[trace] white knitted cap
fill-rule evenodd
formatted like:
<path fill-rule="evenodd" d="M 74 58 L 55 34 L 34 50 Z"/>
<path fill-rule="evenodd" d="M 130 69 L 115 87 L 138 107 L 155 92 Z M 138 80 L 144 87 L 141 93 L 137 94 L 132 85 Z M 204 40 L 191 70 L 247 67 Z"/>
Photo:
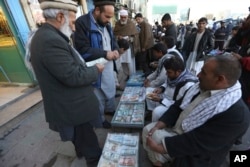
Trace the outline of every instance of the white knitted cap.
<path fill-rule="evenodd" d="M 123 16 L 128 16 L 128 11 L 123 9 L 119 11 L 119 14 Z"/>

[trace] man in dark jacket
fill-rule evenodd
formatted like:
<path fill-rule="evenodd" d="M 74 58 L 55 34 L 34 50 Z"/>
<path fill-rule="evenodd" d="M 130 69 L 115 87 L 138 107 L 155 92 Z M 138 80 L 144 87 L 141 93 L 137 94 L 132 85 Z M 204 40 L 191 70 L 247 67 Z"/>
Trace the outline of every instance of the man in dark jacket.
<path fill-rule="evenodd" d="M 79 17 L 76 21 L 76 30 L 74 34 L 75 45 L 76 49 L 87 62 L 102 58 L 106 59 L 105 67 L 103 71 L 99 76 L 98 81 L 94 85 L 95 88 L 94 91 L 99 101 L 99 105 L 100 115 L 99 120 L 96 124 L 96 127 L 112 128 L 110 124 L 105 118 L 104 111 L 115 112 L 115 94 L 116 88 L 114 74 L 114 60 L 118 59 L 119 55 L 118 50 L 119 48 L 110 24 L 111 20 L 114 15 L 114 11 L 115 9 L 113 0 L 95 0 L 94 2 L 95 8 L 89 12 L 89 13 Z"/>
<path fill-rule="evenodd" d="M 240 81 L 242 85 L 242 90 L 243 94 L 242 97 L 243 99 L 250 109 L 250 13 L 247 18 L 243 23 L 235 37 L 236 41 L 236 42 L 240 47 L 238 54 L 235 53 L 234 55 L 239 59 L 242 65 L 242 74 L 240 78 Z"/>
<path fill-rule="evenodd" d="M 139 68 L 143 68 L 142 69 L 145 74 L 145 76 L 149 75 L 151 72 L 149 66 L 151 59 L 151 48 L 153 47 L 154 43 L 154 39 L 152 30 L 152 26 L 144 19 L 142 14 L 141 13 L 137 13 L 135 17 L 135 19 L 137 23 L 140 28 L 139 38 L 140 44 L 141 52 L 136 58 L 136 60 L 139 66 Z"/>
<path fill-rule="evenodd" d="M 226 38 L 227 40 L 228 35 L 227 30 L 225 25 L 225 21 L 221 21 L 220 24 L 221 24 L 220 28 L 217 29 L 214 34 L 215 38 L 215 44 L 214 49 L 219 49 L 221 52 L 223 49 L 223 48 Z"/>
<path fill-rule="evenodd" d="M 143 128 L 143 144 L 149 155 L 149 159 L 153 162 L 155 166 L 162 166 L 163 163 L 174 158 L 173 163 L 173 167 L 220 167 L 227 154 L 234 143 L 243 136 L 249 126 L 250 118 L 250 113 L 247 107 L 241 98 L 241 87 L 238 81 L 241 74 L 241 66 L 238 60 L 231 55 L 217 55 L 206 60 L 201 72 L 198 75 L 200 82 L 191 87 L 187 92 L 183 99 L 176 101 L 160 119 L 157 123 L 152 123 Z"/>
<path fill-rule="evenodd" d="M 70 0 L 59 0 L 53 1 L 42 1 L 40 5 L 46 21 L 35 33 L 31 42 L 30 48 L 31 60 L 41 91 L 44 103 L 45 114 L 46 120 L 52 130 L 58 131 L 63 141 L 72 141 L 75 147 L 77 157 L 80 158 L 84 156 L 86 160 L 88 167 L 96 167 L 97 164 L 102 151 L 99 145 L 98 140 L 93 128 L 92 124 L 98 117 L 99 112 L 98 107 L 98 101 L 93 91 L 92 83 L 97 81 L 98 75 L 104 68 L 102 64 L 97 64 L 91 67 L 87 67 L 85 62 L 69 43 L 69 38 L 74 30 L 74 23 L 76 18 L 77 4 Z"/>
<path fill-rule="evenodd" d="M 176 46 L 177 40 L 177 28 L 174 22 L 172 21 L 171 16 L 169 13 L 166 13 L 162 18 L 162 20 L 161 18 L 162 26 L 166 29 L 164 33 L 165 33 L 165 37 L 169 37 L 169 36 L 173 38 L 174 39 L 174 43 Z"/>
<path fill-rule="evenodd" d="M 204 62 L 204 60 L 207 56 L 208 53 L 213 50 L 214 46 L 214 38 L 212 32 L 207 29 L 206 28 L 207 22 L 207 18 L 203 17 L 201 18 L 200 18 L 197 25 L 198 27 L 197 31 L 193 33 L 185 40 L 184 45 L 182 51 L 183 58 L 187 61 L 186 64 L 187 69 L 188 69 L 192 72 L 197 75 L 199 73 Z"/>

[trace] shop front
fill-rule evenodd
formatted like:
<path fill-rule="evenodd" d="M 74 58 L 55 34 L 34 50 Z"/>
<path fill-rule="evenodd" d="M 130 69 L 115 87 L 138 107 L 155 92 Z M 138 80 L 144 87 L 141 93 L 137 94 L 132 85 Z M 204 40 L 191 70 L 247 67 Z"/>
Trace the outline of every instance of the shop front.
<path fill-rule="evenodd" d="M 0 83 L 19 84 L 31 84 L 35 83 L 34 77 L 32 75 L 27 69 L 24 63 L 25 49 L 25 44 L 27 40 L 30 29 L 28 25 L 25 17 L 23 13 L 23 10 L 19 1 L 7 0 L 2 0 L 0 3 Z"/>
<path fill-rule="evenodd" d="M 0 84 L 4 83 L 13 84 L 37 84 L 36 80 L 33 74 L 25 65 L 25 49 L 26 43 L 29 37 L 30 32 L 34 30 L 41 24 L 45 21 L 42 15 L 42 11 L 40 7 L 39 1 L 44 1 L 42 0 L 1 0 L 0 3 Z M 81 16 L 81 15 L 86 13 L 90 10 L 94 8 L 93 4 L 93 0 L 75 0 L 79 3 L 77 17 Z"/>

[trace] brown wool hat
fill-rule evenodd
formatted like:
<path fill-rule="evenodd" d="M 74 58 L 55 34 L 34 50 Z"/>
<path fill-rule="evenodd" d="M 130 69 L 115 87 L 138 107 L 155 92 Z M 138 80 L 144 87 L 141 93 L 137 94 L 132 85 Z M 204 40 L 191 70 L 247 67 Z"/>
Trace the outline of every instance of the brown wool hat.
<path fill-rule="evenodd" d="M 77 12 L 77 5 L 78 7 L 77 3 L 71 0 L 43 0 L 42 2 L 41 0 L 40 7 L 42 10 L 50 8 L 59 9 L 63 9 L 72 11 Z"/>
<path fill-rule="evenodd" d="M 115 5 L 115 1 L 113 0 L 94 0 L 94 6 L 100 6 L 109 5 L 113 5 L 114 6 Z"/>

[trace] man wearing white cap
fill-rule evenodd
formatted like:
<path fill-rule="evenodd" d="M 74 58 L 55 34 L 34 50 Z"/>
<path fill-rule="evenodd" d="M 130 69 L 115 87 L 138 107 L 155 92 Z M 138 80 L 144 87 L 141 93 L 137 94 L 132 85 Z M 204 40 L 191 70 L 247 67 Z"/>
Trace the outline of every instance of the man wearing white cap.
<path fill-rule="evenodd" d="M 78 158 L 85 157 L 88 167 L 96 167 L 102 151 L 99 145 L 97 136 L 94 131 L 92 124 L 98 117 L 98 101 L 93 91 L 92 83 L 98 79 L 98 74 L 102 72 L 104 68 L 104 66 L 100 64 L 91 67 L 87 67 L 85 62 L 69 43 L 69 37 L 75 29 L 74 23 L 76 18 L 77 4 L 70 0 L 51 0 L 49 1 L 42 1 L 40 5 L 46 22 L 36 31 L 31 41 L 30 49 L 31 61 L 35 73 L 40 87 L 43 99 L 46 120 L 49 124 L 50 129 L 57 131 L 60 135 L 62 141 L 71 141 L 75 147 L 76 154 Z"/>
<path fill-rule="evenodd" d="M 123 9 L 119 11 L 120 16 L 120 20 L 117 21 L 114 28 L 114 33 L 118 40 L 123 39 L 125 39 L 132 43 L 135 36 L 138 32 L 136 28 L 136 26 L 128 17 L 128 11 L 124 9 Z M 128 79 L 130 75 L 130 74 L 135 73 L 135 59 L 131 51 L 131 47 L 122 54 L 121 55 L 120 61 L 122 66 L 123 73 L 126 77 Z"/>

